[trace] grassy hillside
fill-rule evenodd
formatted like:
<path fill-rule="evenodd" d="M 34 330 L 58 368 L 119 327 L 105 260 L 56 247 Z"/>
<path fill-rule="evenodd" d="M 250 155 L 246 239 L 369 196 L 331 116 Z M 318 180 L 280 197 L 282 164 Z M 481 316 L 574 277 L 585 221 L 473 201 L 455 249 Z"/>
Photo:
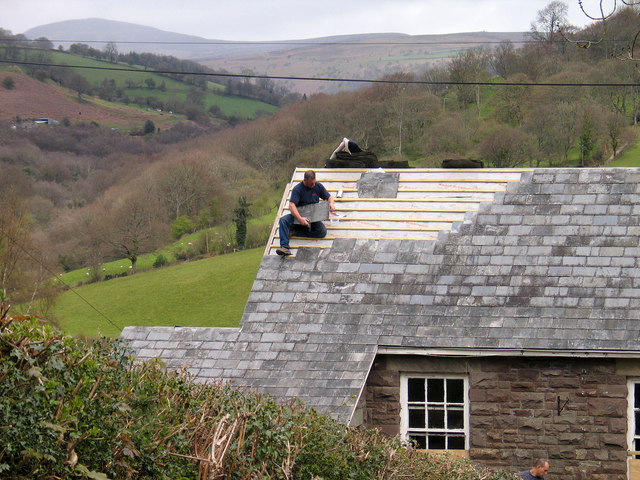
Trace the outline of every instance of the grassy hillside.
<path fill-rule="evenodd" d="M 65 333 L 76 335 L 117 337 L 124 326 L 133 325 L 162 326 L 238 326 L 263 253 L 263 247 L 139 273 L 135 275 L 91 284 L 76 288 L 61 295 L 53 310 L 53 315 Z"/>
<path fill-rule="evenodd" d="M 83 69 L 76 69 L 76 71 L 82 75 L 92 84 L 97 86 L 106 78 L 110 80 L 113 79 L 118 87 L 124 87 L 127 80 L 134 80 L 142 82 L 143 78 L 153 78 L 159 85 L 164 79 L 167 89 L 176 89 L 181 90 L 185 89 L 185 85 L 181 82 L 152 73 L 146 72 L 143 67 L 134 65 L 116 64 L 66 52 L 51 51 L 51 61 L 56 64 L 64 64 L 82 67 L 90 67 Z M 139 73 L 128 71 L 132 69 L 139 70 Z"/>
<path fill-rule="evenodd" d="M 20 72 L 15 66 L 10 69 L 0 70 L 0 82 L 7 77 L 11 77 L 15 83 L 15 87 L 11 90 L 0 88 L 0 120 L 16 121 L 18 119 L 26 120 L 38 118 L 53 118 L 60 121 L 67 118 L 73 121 L 95 122 L 106 127 L 117 127 L 123 130 L 141 128 L 147 120 L 152 120 L 157 127 L 168 128 L 180 120 L 184 120 L 183 116 L 166 115 L 162 112 L 103 101 L 97 98 L 85 96 L 80 100 L 76 93 L 69 90 L 55 85 L 51 82 L 41 82 Z"/>
<path fill-rule="evenodd" d="M 59 71 L 68 77 L 73 74 L 84 77 L 93 90 L 93 95 L 84 94 L 80 95 L 69 84 L 67 88 L 51 80 L 39 81 L 28 75 L 21 66 L 0 66 L 0 82 L 9 76 L 15 84 L 13 89 L 0 88 L 0 120 L 29 120 L 37 118 L 53 118 L 61 122 L 65 118 L 71 121 L 95 122 L 101 125 L 126 130 L 139 130 L 146 120 L 152 120 L 156 126 L 165 129 L 185 119 L 184 110 L 180 113 L 171 111 L 173 105 L 182 107 L 194 98 L 194 85 L 145 71 L 144 67 L 110 63 L 65 52 L 53 51 L 51 55 L 52 63 L 79 66 Z M 221 118 L 253 119 L 276 112 L 278 107 L 257 100 L 224 94 L 225 87 L 210 80 L 206 85 L 206 92 L 200 89 L 196 95 L 200 110 L 207 113 L 213 107 Z M 156 105 L 165 105 L 164 111 Z"/>
<path fill-rule="evenodd" d="M 115 82 L 116 88 L 124 89 L 125 94 L 132 99 L 138 97 L 154 97 L 163 102 L 184 102 L 193 88 L 190 84 L 146 71 L 144 67 L 119 63 L 115 64 L 66 52 L 52 52 L 52 62 L 58 64 L 64 64 L 91 68 L 79 68 L 74 70 L 86 78 L 93 86 L 98 87 L 106 80 Z M 229 116 L 233 115 L 243 118 L 251 119 L 256 117 L 257 112 L 261 111 L 271 113 L 276 111 L 277 107 L 259 101 L 235 97 L 229 97 L 222 95 L 226 87 L 212 81 L 207 84 L 208 92 L 203 101 L 205 111 L 214 105 L 218 106 L 223 114 Z M 156 88 L 149 88 L 144 82 L 149 79 L 153 80 Z M 131 88 L 126 85 L 137 84 L 137 88 Z M 164 83 L 164 89 L 158 88 Z M 110 70 L 101 70 L 105 68 Z"/>

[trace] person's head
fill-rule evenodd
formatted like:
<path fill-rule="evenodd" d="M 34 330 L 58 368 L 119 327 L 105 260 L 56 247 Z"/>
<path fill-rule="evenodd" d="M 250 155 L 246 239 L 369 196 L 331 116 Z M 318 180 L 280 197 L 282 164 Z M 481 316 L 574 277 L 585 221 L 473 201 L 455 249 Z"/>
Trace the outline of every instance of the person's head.
<path fill-rule="evenodd" d="M 548 461 L 543 458 L 539 458 L 536 462 L 532 469 L 530 470 L 531 474 L 537 477 L 544 477 L 548 471 L 550 466 Z"/>
<path fill-rule="evenodd" d="M 315 186 L 316 180 L 316 176 L 314 171 L 312 170 L 307 170 L 304 174 L 303 184 L 308 188 L 312 188 Z"/>

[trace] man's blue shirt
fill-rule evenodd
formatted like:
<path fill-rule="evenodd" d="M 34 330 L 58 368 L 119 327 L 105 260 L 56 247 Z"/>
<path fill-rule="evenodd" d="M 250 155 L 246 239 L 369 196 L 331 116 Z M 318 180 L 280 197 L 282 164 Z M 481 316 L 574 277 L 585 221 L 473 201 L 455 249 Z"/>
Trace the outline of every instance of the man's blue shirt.
<path fill-rule="evenodd" d="M 546 478 L 544 477 L 540 477 L 532 475 L 529 470 L 525 470 L 525 471 L 519 473 L 520 478 L 523 480 L 543 480 Z"/>
<path fill-rule="evenodd" d="M 290 202 L 296 205 L 296 207 L 301 207 L 309 204 L 318 203 L 320 198 L 327 200 L 330 196 L 330 194 L 322 184 L 318 182 L 315 183 L 314 187 L 310 188 L 306 187 L 302 181 L 293 188 L 291 193 Z"/>

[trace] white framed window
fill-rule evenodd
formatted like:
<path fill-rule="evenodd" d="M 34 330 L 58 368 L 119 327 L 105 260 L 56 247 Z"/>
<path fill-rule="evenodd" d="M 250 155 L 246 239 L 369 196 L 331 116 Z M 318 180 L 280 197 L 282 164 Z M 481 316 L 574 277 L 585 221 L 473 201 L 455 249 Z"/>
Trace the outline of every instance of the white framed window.
<path fill-rule="evenodd" d="M 464 376 L 448 375 L 444 376 L 404 374 L 401 377 L 401 390 L 400 394 L 401 410 L 401 435 L 404 440 L 414 441 L 419 449 L 444 450 L 469 450 L 469 413 L 468 378 Z"/>
<path fill-rule="evenodd" d="M 628 382 L 628 435 L 628 449 L 635 452 L 640 451 L 640 379 L 629 379 Z M 636 459 L 640 459 L 640 455 L 634 455 L 630 458 Z"/>

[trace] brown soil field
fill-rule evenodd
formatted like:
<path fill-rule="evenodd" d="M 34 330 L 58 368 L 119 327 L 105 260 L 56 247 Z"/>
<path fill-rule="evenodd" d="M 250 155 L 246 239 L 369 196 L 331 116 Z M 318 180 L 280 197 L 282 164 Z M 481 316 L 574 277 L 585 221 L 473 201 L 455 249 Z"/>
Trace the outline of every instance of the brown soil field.
<path fill-rule="evenodd" d="M 100 105 L 95 98 L 84 96 L 81 100 L 76 93 L 61 87 L 36 80 L 24 74 L 1 71 L 0 76 L 0 121 L 7 121 L 16 122 L 18 118 L 22 121 L 33 120 L 39 118 L 50 118 L 60 121 L 67 117 L 71 122 L 89 122 L 94 121 L 101 125 L 126 129 L 141 129 L 147 119 L 151 119 L 157 127 L 168 127 L 177 121 L 168 114 L 152 111 L 146 112 L 105 102 Z M 7 89 L 2 86 L 2 82 L 7 75 L 14 79 L 14 89 Z"/>

